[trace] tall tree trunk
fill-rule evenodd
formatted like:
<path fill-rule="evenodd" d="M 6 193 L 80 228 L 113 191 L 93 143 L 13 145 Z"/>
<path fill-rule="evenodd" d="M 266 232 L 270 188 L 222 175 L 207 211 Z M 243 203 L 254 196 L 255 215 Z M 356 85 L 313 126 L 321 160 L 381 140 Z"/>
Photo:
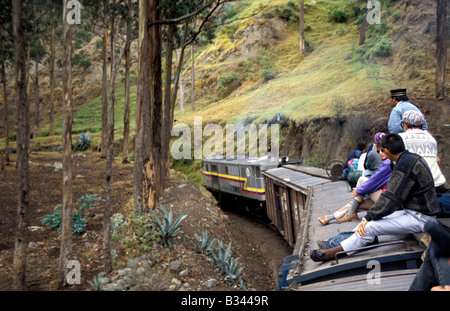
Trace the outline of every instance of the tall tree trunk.
<path fill-rule="evenodd" d="M 166 58 L 165 76 L 164 105 L 164 114 L 162 134 L 162 156 L 161 181 L 160 194 L 161 196 L 167 181 L 169 177 L 169 147 L 170 143 L 171 131 L 171 96 L 172 74 L 173 54 L 174 46 L 173 41 L 174 33 L 172 25 L 167 25 L 167 35 Z"/>
<path fill-rule="evenodd" d="M 360 36 L 359 45 L 363 45 L 365 41 L 366 37 L 366 31 L 368 24 L 367 18 L 365 17 L 362 22 L 360 30 Z"/>
<path fill-rule="evenodd" d="M 104 250 L 104 271 L 108 273 L 112 271 L 111 244 L 111 230 L 110 221 L 112 210 L 111 186 L 112 170 L 112 164 L 114 156 L 114 116 L 115 94 L 115 83 L 117 71 L 123 54 L 125 49 L 125 45 L 121 50 L 120 56 L 116 59 L 116 53 L 115 49 L 119 31 L 119 25 L 117 25 L 117 29 L 115 29 L 115 14 L 111 14 L 111 61 L 112 67 L 111 67 L 110 90 L 110 98 L 108 116 L 108 128 L 107 161 L 105 184 L 106 202 L 103 224 L 104 234 L 103 246 Z M 112 3 L 113 7 L 117 2 L 113 0 Z"/>
<path fill-rule="evenodd" d="M 179 81 L 177 85 L 179 85 L 179 97 L 180 103 L 179 101 L 180 109 L 180 115 L 183 116 L 184 114 L 184 89 L 182 81 L 181 72 L 179 72 L 177 71 L 178 76 L 174 77 Z M 176 49 L 177 53 L 178 64 L 180 64 L 183 58 L 182 52 L 178 53 L 178 49 L 177 51 Z M 184 49 L 180 49 L 183 51 L 184 51 Z"/>
<path fill-rule="evenodd" d="M 446 94 L 446 76 L 447 54 L 446 34 L 447 30 L 447 0 L 437 0 L 437 24 L 436 47 L 436 98 L 446 97 L 449 94 Z"/>
<path fill-rule="evenodd" d="M 299 51 L 299 53 L 302 58 L 305 54 L 305 48 L 304 29 L 304 0 L 301 0 L 300 9 L 299 25 L 300 29 Z"/>
<path fill-rule="evenodd" d="M 144 162 L 145 172 L 145 181 L 148 200 L 148 208 L 152 210 L 159 204 L 159 198 L 161 183 L 161 168 L 162 164 L 161 153 L 161 139 L 163 107 L 162 102 L 163 98 L 162 91 L 161 52 L 161 25 L 155 25 L 150 27 L 150 56 L 151 82 L 150 87 L 152 92 L 151 101 L 152 118 L 151 127 L 152 136 L 150 158 Z M 152 0 L 150 3 L 150 20 L 159 20 L 161 17 L 161 11 L 159 8 L 160 0 Z"/>
<path fill-rule="evenodd" d="M 102 122 L 101 145 L 101 158 L 106 158 L 107 148 L 107 125 L 108 115 L 107 117 L 108 109 L 107 86 L 107 43 L 108 39 L 107 18 L 107 12 L 108 2 L 107 0 L 103 0 L 103 53 L 102 76 Z"/>
<path fill-rule="evenodd" d="M 5 159 L 7 163 L 10 162 L 9 155 L 9 133 L 8 112 L 8 101 L 7 94 L 6 77 L 5 64 L 3 60 L 1 70 L 2 75 L 2 79 L 3 89 L 5 113 L 4 115 L 5 135 Z"/>
<path fill-rule="evenodd" d="M 39 76 L 38 69 L 39 63 L 37 60 L 35 63 L 35 112 L 35 118 L 33 134 L 33 138 L 37 138 L 38 136 L 39 129 L 40 109 L 39 104 L 40 106 L 39 99 Z"/>
<path fill-rule="evenodd" d="M 144 129 L 148 129 L 148 121 L 150 114 L 150 79 L 149 75 L 150 69 L 149 48 L 150 44 L 149 30 L 147 24 L 150 15 L 149 10 L 149 0 L 143 0 L 139 2 L 139 65 L 137 90 L 136 111 L 135 157 L 134 168 L 134 208 L 136 211 L 140 209 L 145 210 L 146 201 L 143 196 L 143 184 L 144 174 L 143 170 L 144 158 L 144 153 L 147 148 L 148 142 L 145 141 Z"/>
<path fill-rule="evenodd" d="M 50 18 L 52 23 L 51 30 L 51 43 L 50 66 L 50 110 L 49 115 L 50 113 L 49 120 L 50 118 L 49 131 L 49 136 L 53 136 L 54 134 L 54 98 L 55 78 L 54 74 L 55 58 L 55 25 L 54 20 L 55 8 L 52 8 L 51 12 L 51 16 Z"/>
<path fill-rule="evenodd" d="M 60 260 L 59 275 L 59 283 L 61 287 L 67 285 L 66 274 L 67 276 L 67 262 L 71 260 L 72 252 L 72 230 L 73 208 L 72 170 L 72 133 L 73 109 L 71 79 L 71 50 L 72 30 L 71 25 L 67 23 L 66 14 L 67 0 L 63 0 L 63 11 L 63 62 L 63 96 L 64 100 L 63 113 L 63 126 L 62 130 L 63 146 L 63 157 L 62 161 L 63 165 L 63 208 L 61 238 Z"/>
<path fill-rule="evenodd" d="M 131 55 L 130 51 L 131 41 L 131 33 L 132 27 L 131 23 L 132 15 L 132 7 L 131 0 L 128 0 L 128 15 L 126 24 L 127 26 L 127 30 L 125 52 L 125 98 L 124 121 L 123 142 L 122 163 L 130 163 L 129 146 L 130 109 L 130 71 Z"/>
<path fill-rule="evenodd" d="M 192 92 L 191 103 L 192 111 L 195 111 L 195 70 L 194 47 L 194 42 L 192 42 L 191 47 L 191 76 Z"/>
<path fill-rule="evenodd" d="M 15 273 L 14 286 L 16 290 L 21 290 L 25 289 L 25 279 L 28 235 L 27 233 L 29 208 L 30 204 L 29 185 L 29 167 L 28 160 L 29 138 L 28 104 L 26 78 L 26 68 L 24 51 L 25 49 L 23 31 L 21 20 L 21 0 L 12 0 L 14 33 L 15 55 L 16 79 L 15 101 L 17 106 L 17 147 L 18 179 L 18 198 L 17 221 L 14 258 L 13 264 Z"/>

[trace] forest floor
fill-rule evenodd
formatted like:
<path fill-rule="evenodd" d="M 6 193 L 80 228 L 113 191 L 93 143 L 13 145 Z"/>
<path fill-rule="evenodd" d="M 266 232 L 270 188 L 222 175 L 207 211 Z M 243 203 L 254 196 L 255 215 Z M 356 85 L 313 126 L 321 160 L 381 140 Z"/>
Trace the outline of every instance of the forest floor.
<path fill-rule="evenodd" d="M 160 203 L 168 209 L 172 208 L 174 212 L 174 219 L 183 213 L 189 215 L 182 223 L 183 234 L 175 238 L 173 247 L 164 252 L 161 247 L 141 248 L 131 244 L 125 245 L 118 239 L 113 239 L 113 248 L 117 256 L 114 261 L 113 269 L 117 270 L 125 267 L 128 260 L 153 252 L 152 269 L 162 271 L 165 279 L 177 278 L 182 282 L 189 282 L 191 290 L 211 290 L 204 286 L 208 279 L 217 279 L 217 284 L 212 290 L 237 290 L 222 279 L 215 266 L 209 262 L 207 256 L 197 253 L 195 246 L 195 233 L 201 236 L 203 230 L 207 229 L 210 237 L 222 240 L 225 246 L 231 241 L 235 259 L 239 256 L 239 265 L 243 267 L 242 276 L 246 288 L 267 291 L 277 290 L 276 275 L 283 258 L 291 254 L 292 250 L 276 231 L 254 219 L 223 210 L 217 204 L 212 195 L 178 172 L 171 170 L 170 181 L 165 190 Z M 59 291 L 57 282 L 60 246 L 60 237 L 57 231 L 45 227 L 41 220 L 54 211 L 54 207 L 62 202 L 62 183 L 61 152 L 31 152 L 30 157 L 30 185 L 29 242 L 27 262 L 26 285 L 27 290 Z M 97 206 L 89 208 L 84 214 L 88 224 L 84 233 L 73 235 L 73 252 L 72 259 L 80 261 L 81 271 L 81 284 L 68 286 L 65 290 L 84 291 L 93 289 L 89 282 L 103 270 L 102 258 L 104 191 L 106 160 L 100 158 L 98 153 L 88 151 L 73 156 L 73 177 L 74 205 L 83 195 L 98 193 L 102 198 Z M 0 171 L 0 290 L 12 290 L 14 242 L 17 212 L 17 172 L 14 161 Z M 120 213 L 129 218 L 132 212 L 133 194 L 133 164 L 122 164 L 117 157 L 113 165 L 112 188 L 112 214 Z M 170 270 L 170 263 L 176 260 L 180 261 L 183 269 L 187 269 L 188 273 L 182 277 Z M 12 162 L 16 158 L 13 153 Z"/>

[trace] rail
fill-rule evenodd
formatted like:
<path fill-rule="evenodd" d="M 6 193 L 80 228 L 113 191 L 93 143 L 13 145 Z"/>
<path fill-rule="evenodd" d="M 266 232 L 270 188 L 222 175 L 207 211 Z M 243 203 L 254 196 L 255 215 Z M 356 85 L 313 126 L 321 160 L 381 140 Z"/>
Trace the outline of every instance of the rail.
<path fill-rule="evenodd" d="M 405 251 L 412 251 L 412 249 L 407 246 L 406 242 L 402 240 L 397 240 L 399 241 L 393 241 L 385 242 L 377 244 L 359 248 L 350 250 L 337 252 L 335 255 L 335 261 L 330 264 L 333 265 L 339 264 L 338 257 L 338 255 L 344 254 L 349 252 L 353 252 L 365 250 L 379 247 L 392 245 L 397 244 L 404 244 L 405 248 Z"/>

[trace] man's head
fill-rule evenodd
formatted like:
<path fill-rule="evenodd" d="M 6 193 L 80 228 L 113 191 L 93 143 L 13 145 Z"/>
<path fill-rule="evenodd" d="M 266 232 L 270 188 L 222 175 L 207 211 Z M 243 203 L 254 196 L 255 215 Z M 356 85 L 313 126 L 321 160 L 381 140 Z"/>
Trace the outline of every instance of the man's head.
<path fill-rule="evenodd" d="M 366 147 L 366 144 L 363 142 L 361 142 L 357 144 L 357 149 L 364 152 Z"/>
<path fill-rule="evenodd" d="M 382 144 L 382 150 L 388 158 L 392 161 L 397 161 L 399 156 L 406 150 L 405 145 L 401 136 L 397 134 L 392 133 L 388 133 L 383 139 Z"/>
<path fill-rule="evenodd" d="M 419 111 L 407 111 L 403 114 L 402 119 L 402 124 L 405 131 L 409 129 L 413 129 L 417 128 L 422 129 L 422 127 L 425 121 L 425 118 L 423 114 Z"/>
<path fill-rule="evenodd" d="M 392 100 L 395 105 L 402 101 L 408 101 L 409 99 L 406 94 L 407 89 L 403 88 L 399 89 L 394 89 L 390 91 Z"/>

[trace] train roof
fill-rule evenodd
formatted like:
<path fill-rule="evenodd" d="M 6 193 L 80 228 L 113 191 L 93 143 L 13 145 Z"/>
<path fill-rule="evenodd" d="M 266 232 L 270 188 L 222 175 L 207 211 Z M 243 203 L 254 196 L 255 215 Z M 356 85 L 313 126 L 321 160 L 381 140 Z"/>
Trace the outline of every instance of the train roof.
<path fill-rule="evenodd" d="M 205 158 L 201 161 L 212 163 L 230 164 L 237 165 L 255 165 L 265 167 L 272 167 L 277 166 L 281 163 L 286 164 L 298 164 L 302 163 L 302 160 L 296 159 L 292 159 L 285 157 L 281 157 L 277 158 L 264 156 L 265 157 L 250 157 L 246 156 L 241 158 L 236 156 L 231 158 L 227 158 L 226 156 L 219 155 L 221 156 L 216 156 Z"/>
<path fill-rule="evenodd" d="M 345 181 L 332 182 L 328 180 L 306 174 L 298 169 L 286 167 L 282 169 L 273 169 L 263 173 L 267 176 L 280 181 L 284 176 L 288 176 L 289 181 L 284 184 L 293 189 L 298 188 L 303 191 L 307 187 L 306 217 L 302 219 L 304 230 L 298 233 L 292 256 L 286 257 L 279 271 L 279 281 L 280 289 L 287 289 L 299 291 L 306 290 L 354 290 L 358 288 L 362 290 L 404 290 L 408 288 L 415 275 L 425 247 L 420 241 L 422 235 L 386 236 L 379 237 L 379 243 L 376 247 L 359 251 L 351 256 L 340 256 L 335 260 L 321 263 L 312 261 L 309 256 L 309 251 L 318 248 L 317 241 L 326 240 L 342 232 L 350 232 L 358 225 L 357 221 L 339 224 L 332 221 L 326 226 L 322 226 L 316 218 L 320 216 L 330 214 L 344 206 L 352 200 L 351 189 Z M 379 262 L 381 266 L 380 280 L 390 280 L 373 286 L 367 280 L 367 275 L 371 271 L 366 265 L 373 260 Z M 363 211 L 357 214 L 360 219 L 367 213 Z M 316 173 L 321 174 L 318 170 Z"/>

